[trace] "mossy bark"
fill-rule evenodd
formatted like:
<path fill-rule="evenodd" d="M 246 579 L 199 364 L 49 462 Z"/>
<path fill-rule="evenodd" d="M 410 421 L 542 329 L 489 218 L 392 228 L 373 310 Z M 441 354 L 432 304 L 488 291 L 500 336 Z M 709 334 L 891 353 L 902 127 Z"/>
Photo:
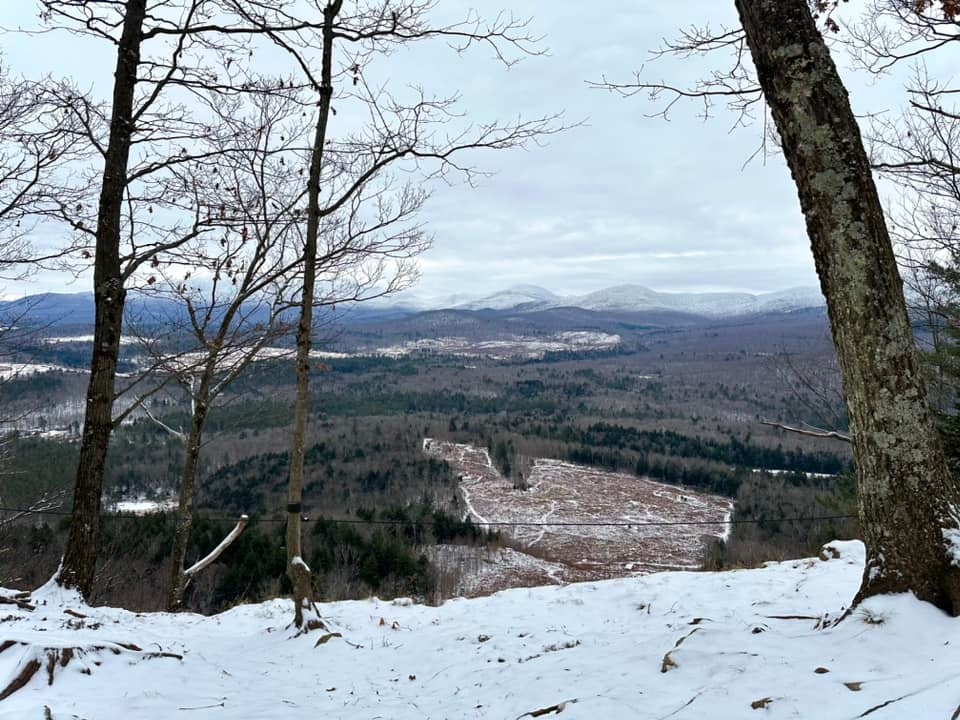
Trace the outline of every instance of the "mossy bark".
<path fill-rule="evenodd" d="M 782 142 L 783 151 L 797 187 L 836 346 L 854 441 L 861 522 L 867 549 L 867 562 L 857 601 L 880 593 L 912 591 L 916 596 L 954 614 L 960 614 L 960 577 L 943 530 L 957 527 L 960 491 L 946 464 L 940 439 L 927 403 L 891 242 L 861 136 L 844 86 L 810 12 L 807 0 L 735 0 L 761 85 Z"/>

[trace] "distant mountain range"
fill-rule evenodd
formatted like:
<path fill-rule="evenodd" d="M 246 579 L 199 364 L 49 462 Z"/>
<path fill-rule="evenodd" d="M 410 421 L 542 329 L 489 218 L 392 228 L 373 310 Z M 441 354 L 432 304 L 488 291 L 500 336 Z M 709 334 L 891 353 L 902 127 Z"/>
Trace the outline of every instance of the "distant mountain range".
<path fill-rule="evenodd" d="M 670 311 L 710 317 L 725 317 L 777 312 L 784 312 L 824 306 L 825 301 L 817 287 L 798 287 L 776 292 L 757 294 L 725 292 L 703 293 L 674 293 L 660 292 L 638 285 L 621 285 L 578 296 L 559 296 L 542 287 L 530 285 L 518 285 L 497 293 L 447 306 L 451 309 L 529 312 L 565 307 L 571 307 L 601 312 L 639 313 L 657 311 Z M 439 309 L 442 305 L 434 304 L 431 309 Z M 429 305 L 418 308 L 429 309 Z"/>
<path fill-rule="evenodd" d="M 71 325 L 84 326 L 92 326 L 94 318 L 94 304 L 93 295 L 88 293 L 42 293 L 13 300 L 0 302 L 0 326 L 10 325 L 57 326 Z"/>
<path fill-rule="evenodd" d="M 0 325 L 13 324 L 28 324 L 35 327 L 59 327 L 72 326 L 80 328 L 93 326 L 95 307 L 93 295 L 89 293 L 43 293 L 0 303 Z M 128 318 L 144 319 L 148 322 L 163 322 L 170 318 L 185 317 L 182 305 L 172 299 L 149 297 L 133 292 L 128 294 L 125 311 Z"/>
<path fill-rule="evenodd" d="M 621 285 L 578 296 L 560 296 L 544 288 L 532 285 L 519 285 L 473 300 L 461 295 L 445 300 L 427 300 L 404 296 L 345 309 L 344 322 L 371 320 L 388 321 L 426 311 L 447 310 L 470 311 L 492 311 L 525 314 L 567 308 L 603 313 L 635 313 L 668 312 L 709 317 L 729 317 L 793 311 L 824 306 L 824 299 L 817 287 L 801 287 L 763 294 L 735 293 L 674 293 L 658 292 L 639 285 Z M 0 325 L 26 318 L 34 325 L 59 326 L 92 326 L 94 308 L 92 295 L 85 293 L 67 294 L 46 293 L 0 303 Z M 157 300 L 131 294 L 127 302 L 130 313 L 139 316 L 168 317 L 178 315 L 178 310 L 172 300 Z"/>

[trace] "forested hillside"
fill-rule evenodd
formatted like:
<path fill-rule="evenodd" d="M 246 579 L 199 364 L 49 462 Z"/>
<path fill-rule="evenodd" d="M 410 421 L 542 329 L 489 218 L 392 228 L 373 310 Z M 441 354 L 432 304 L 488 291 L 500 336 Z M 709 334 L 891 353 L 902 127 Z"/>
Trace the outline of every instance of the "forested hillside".
<path fill-rule="evenodd" d="M 504 541 L 496 531 L 465 523 L 457 475 L 447 463 L 422 453 L 423 437 L 447 439 L 486 448 L 503 475 L 520 488 L 534 458 L 554 458 L 717 493 L 736 499 L 736 523 L 726 544 L 712 544 L 703 560 L 711 567 L 735 566 L 811 552 L 834 534 L 851 535 L 857 527 L 852 520 L 786 520 L 851 514 L 853 506 L 849 455 L 844 444 L 793 435 L 758 423 L 762 419 L 802 422 L 793 400 L 799 385 L 791 382 L 775 349 L 793 346 L 793 364 L 829 362 L 820 318 L 787 318 L 794 327 L 776 339 L 766 335 L 770 319 L 669 330 L 639 325 L 616 352 L 549 353 L 540 358 L 456 356 L 422 352 L 399 357 L 349 356 L 326 358 L 313 393 L 314 408 L 305 456 L 306 559 L 317 574 L 318 596 L 331 599 L 400 594 L 429 597 L 456 581 L 430 565 L 428 548 L 437 541 L 499 547 Z M 283 528 L 292 388 L 289 368 L 282 360 L 264 360 L 253 365 L 210 412 L 197 489 L 197 523 L 188 556 L 199 559 L 216 545 L 242 512 L 252 516 L 247 529 L 213 569 L 197 578 L 187 598 L 191 606 L 208 612 L 242 600 L 262 599 L 284 589 Z M 182 442 L 169 431 L 189 423 L 187 400 L 171 389 L 151 400 L 144 412 L 118 430 L 111 445 L 105 496 L 105 581 L 94 598 L 144 609 L 158 607 L 173 528 L 172 515 L 133 516 L 109 510 L 118 503 L 147 500 L 173 507 L 183 455 Z M 4 502 L 11 507 L 28 506 L 39 495 L 63 492 L 57 513 L 67 513 L 78 426 L 70 411 L 78 391 L 77 375 L 57 371 L 27 375 L 0 387 L 11 405 L 23 409 L 24 428 L 12 442 Z M 53 514 L 7 529 L 2 567 L 6 583 L 27 587 L 43 581 L 55 570 L 62 549 L 65 516 Z M 70 357 L 76 345 L 36 343 L 55 361 L 57 348 Z M 362 324 L 344 333 L 338 347 L 366 333 Z"/>

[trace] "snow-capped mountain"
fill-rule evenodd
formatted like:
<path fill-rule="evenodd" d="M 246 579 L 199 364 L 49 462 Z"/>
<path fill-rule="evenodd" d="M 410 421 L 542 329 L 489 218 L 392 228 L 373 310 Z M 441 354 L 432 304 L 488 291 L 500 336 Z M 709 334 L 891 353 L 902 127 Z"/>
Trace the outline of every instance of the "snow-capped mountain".
<path fill-rule="evenodd" d="M 819 288 L 812 286 L 790 288 L 776 292 L 768 293 L 756 296 L 761 305 L 764 312 L 786 311 L 810 307 L 820 307 L 825 305 L 825 301 Z"/>
<path fill-rule="evenodd" d="M 456 309 L 471 310 L 489 309 L 494 310 L 534 311 L 560 307 L 576 307 L 588 310 L 607 312 L 632 312 L 669 311 L 716 317 L 744 315 L 771 312 L 783 312 L 825 305 L 818 287 L 799 287 L 775 292 L 759 294 L 727 292 L 705 293 L 674 293 L 660 292 L 638 285 L 619 285 L 580 296 L 561 297 L 539 286 L 521 285 L 455 306 Z"/>
<path fill-rule="evenodd" d="M 482 297 L 460 294 L 442 297 L 421 295 L 407 292 L 368 303 L 338 307 L 346 321 L 390 320 L 438 310 L 472 311 L 487 310 L 512 313 L 525 313 L 562 308 L 575 308 L 596 312 L 630 313 L 667 311 L 709 317 L 730 317 L 775 312 L 786 312 L 825 305 L 819 289 L 814 287 L 800 287 L 762 294 L 736 293 L 678 293 L 660 292 L 638 285 L 621 285 L 578 296 L 561 296 L 536 285 L 519 285 Z M 89 293 L 66 294 L 48 293 L 0 302 L 0 327 L 8 319 L 24 318 L 32 324 L 50 327 L 67 325 L 93 327 L 93 298 Z M 127 303 L 128 314 L 134 318 L 179 317 L 181 312 L 171 300 L 151 298 L 133 293 Z"/>
<path fill-rule="evenodd" d="M 569 304 L 563 298 L 542 287 L 531 285 L 518 285 L 482 298 L 457 305 L 457 309 L 479 310 L 484 309 L 502 310 L 521 309 L 541 309 Z"/>

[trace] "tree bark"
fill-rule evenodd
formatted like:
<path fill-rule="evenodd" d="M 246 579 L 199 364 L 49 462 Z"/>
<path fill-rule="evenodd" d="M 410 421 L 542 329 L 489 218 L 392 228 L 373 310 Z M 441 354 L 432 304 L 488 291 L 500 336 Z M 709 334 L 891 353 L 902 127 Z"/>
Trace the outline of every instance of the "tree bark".
<path fill-rule="evenodd" d="M 286 535 L 288 576 L 292 583 L 295 612 L 294 624 L 299 628 L 303 627 L 303 610 L 311 604 L 312 596 L 310 571 L 302 556 L 302 491 L 304 479 L 306 428 L 309 411 L 309 388 L 310 354 L 312 346 L 313 312 L 316 279 L 320 212 L 319 199 L 321 170 L 333 92 L 332 81 L 333 24 L 342 6 L 342 0 L 336 0 L 324 7 L 323 40 L 319 108 L 308 178 L 308 207 L 303 259 L 303 286 L 296 343 L 296 396 L 288 491 L 288 514 Z"/>
<path fill-rule="evenodd" d="M 797 187 L 836 345 L 853 438 L 861 521 L 868 558 L 856 602 L 877 594 L 908 591 L 955 615 L 960 613 L 960 569 L 952 562 L 953 537 L 957 537 L 960 490 L 948 471 L 939 435 L 930 412 L 914 346 L 899 276 L 882 210 L 860 134 L 845 88 L 810 12 L 807 0 L 735 0 L 764 94 L 781 137 L 783 150 Z"/>
<path fill-rule="evenodd" d="M 194 489 L 202 438 L 202 433 L 208 410 L 208 400 L 204 398 L 195 402 L 190 432 L 186 440 L 184 461 L 176 520 L 176 526 L 171 556 L 170 573 L 167 595 L 167 609 L 171 612 L 179 611 L 182 607 L 187 579 L 184 570 L 194 511 Z"/>
<path fill-rule="evenodd" d="M 61 586 L 78 589 L 85 597 L 91 593 L 100 538 L 101 493 L 108 445 L 113 426 L 112 416 L 125 295 L 121 273 L 120 246 L 121 219 L 133 125 L 133 109 L 143 25 L 146 12 L 146 0 L 127 0 L 122 33 L 118 44 L 109 139 L 105 157 L 98 211 L 94 274 L 95 323 L 90 375 L 86 399 L 85 416 L 75 483 L 70 530 L 62 563 L 57 579 Z"/>

